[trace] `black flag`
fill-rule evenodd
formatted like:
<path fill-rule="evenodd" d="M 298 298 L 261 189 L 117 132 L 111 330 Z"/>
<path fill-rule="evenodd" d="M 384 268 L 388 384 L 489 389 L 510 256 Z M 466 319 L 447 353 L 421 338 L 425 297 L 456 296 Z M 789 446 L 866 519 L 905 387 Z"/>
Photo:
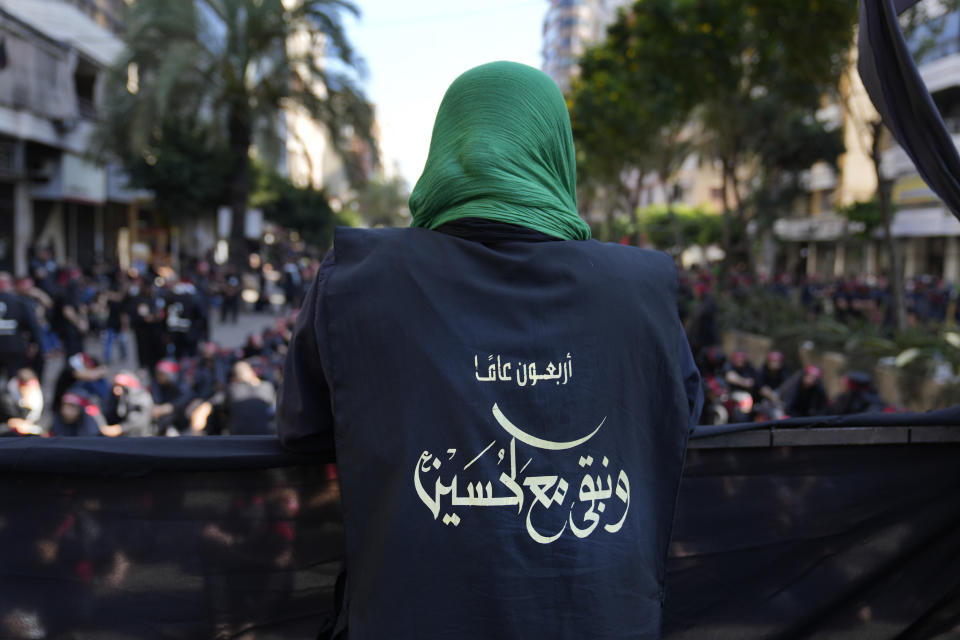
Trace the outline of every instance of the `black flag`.
<path fill-rule="evenodd" d="M 956 216 L 960 219 L 960 156 L 909 51 L 896 14 L 915 4 L 915 0 L 860 0 L 859 55 L 858 66 L 865 88 L 885 124 L 914 163 L 919 173 L 930 187 Z"/>

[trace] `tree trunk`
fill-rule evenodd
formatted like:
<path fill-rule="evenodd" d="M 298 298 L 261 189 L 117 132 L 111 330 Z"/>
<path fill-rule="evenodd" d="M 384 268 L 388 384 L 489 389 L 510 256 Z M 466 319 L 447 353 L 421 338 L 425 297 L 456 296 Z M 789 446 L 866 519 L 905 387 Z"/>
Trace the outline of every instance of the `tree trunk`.
<path fill-rule="evenodd" d="M 738 230 L 738 238 L 734 246 L 736 255 L 744 264 L 747 273 L 752 276 L 756 274 L 756 270 L 750 245 L 750 240 L 747 231 L 746 212 L 741 193 L 739 180 L 736 175 L 737 167 L 736 162 L 731 162 L 726 165 L 730 174 L 729 180 L 732 187 Z"/>
<path fill-rule="evenodd" d="M 673 206 L 677 199 L 677 185 L 664 182 L 664 186 L 667 198 L 667 214 L 672 230 L 674 238 L 674 246 L 679 255 L 684 250 L 684 240 L 677 216 Z"/>
<path fill-rule="evenodd" d="M 233 105 L 228 116 L 228 132 L 232 163 L 232 174 L 230 184 L 230 206 L 232 213 L 232 221 L 229 240 L 229 260 L 231 265 L 241 269 L 247 262 L 249 257 L 249 248 L 245 235 L 245 223 L 247 203 L 250 187 L 250 170 L 249 153 L 252 137 L 252 125 L 249 111 L 245 105 Z"/>
<path fill-rule="evenodd" d="M 635 227 L 634 238 L 634 246 L 642 246 L 644 242 L 641 216 L 639 212 L 639 205 L 643 175 L 642 171 L 636 170 L 636 177 L 632 186 L 628 191 L 627 196 L 627 205 L 630 217 L 634 222 Z"/>
<path fill-rule="evenodd" d="M 873 137 L 871 147 L 871 159 L 873 163 L 877 182 L 877 201 L 883 219 L 884 235 L 884 240 L 891 259 L 891 272 L 890 276 L 891 300 L 894 307 L 894 318 L 897 330 L 902 331 L 907 328 L 907 320 L 904 293 L 903 265 L 900 250 L 891 230 L 893 213 L 892 208 L 891 183 L 882 176 L 881 167 L 881 137 L 883 129 L 882 122 L 876 121 L 872 128 Z"/>
<path fill-rule="evenodd" d="M 729 274 L 732 257 L 731 220 L 731 208 L 728 202 L 728 188 L 729 190 L 727 163 L 725 159 L 721 160 L 723 213 L 724 223 L 722 229 L 722 238 L 724 257 L 721 263 L 721 272 L 720 276 L 721 282 L 726 283 Z"/>

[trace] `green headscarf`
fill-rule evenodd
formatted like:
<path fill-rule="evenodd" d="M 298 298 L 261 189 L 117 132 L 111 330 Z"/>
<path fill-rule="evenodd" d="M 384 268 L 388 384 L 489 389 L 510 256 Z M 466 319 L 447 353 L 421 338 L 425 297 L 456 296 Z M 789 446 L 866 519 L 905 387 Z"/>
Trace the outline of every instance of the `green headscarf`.
<path fill-rule="evenodd" d="M 577 214 L 575 153 L 568 112 L 561 92 L 549 76 L 529 66 L 510 62 L 495 62 L 473 68 L 459 76 L 448 89 L 438 110 L 425 169 L 410 197 L 411 226 L 434 228 L 452 220 L 473 217 L 520 225 L 562 239 L 590 239 L 590 228 Z"/>

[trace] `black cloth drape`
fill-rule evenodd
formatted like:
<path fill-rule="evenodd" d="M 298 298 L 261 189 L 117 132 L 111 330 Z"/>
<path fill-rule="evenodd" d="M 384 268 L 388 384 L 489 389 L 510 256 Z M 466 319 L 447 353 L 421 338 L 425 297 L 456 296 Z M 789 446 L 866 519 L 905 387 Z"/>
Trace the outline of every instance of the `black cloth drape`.
<path fill-rule="evenodd" d="M 914 4 L 918 0 L 860 0 L 860 16 L 858 68 L 868 94 L 890 131 L 909 156 L 925 181 L 955 215 L 960 217 L 960 156 L 911 55 L 897 19 L 898 14 Z"/>
<path fill-rule="evenodd" d="M 343 584 L 344 537 L 332 454 L 297 456 L 280 451 L 272 437 L 168 439 L 0 440 L 0 638 L 191 638 L 236 637 L 313 639 L 333 622 Z M 665 638 L 934 638 L 960 623 L 960 443 L 691 449 L 687 456 L 668 561 L 663 633 Z"/>

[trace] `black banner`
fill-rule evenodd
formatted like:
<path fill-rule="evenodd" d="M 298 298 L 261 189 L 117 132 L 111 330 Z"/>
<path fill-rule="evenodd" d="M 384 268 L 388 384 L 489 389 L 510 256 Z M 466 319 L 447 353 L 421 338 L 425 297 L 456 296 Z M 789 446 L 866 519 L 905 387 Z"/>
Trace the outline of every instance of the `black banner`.
<path fill-rule="evenodd" d="M 257 638 L 314 638 L 334 620 L 344 544 L 335 469 L 330 455 L 309 457 L 284 454 L 272 438 L 0 441 L 0 638 L 188 638 L 241 637 L 249 631 Z M 664 636 L 670 638 L 932 638 L 950 634 L 960 620 L 960 442 L 894 445 L 692 448 L 688 452 L 669 558 Z"/>

